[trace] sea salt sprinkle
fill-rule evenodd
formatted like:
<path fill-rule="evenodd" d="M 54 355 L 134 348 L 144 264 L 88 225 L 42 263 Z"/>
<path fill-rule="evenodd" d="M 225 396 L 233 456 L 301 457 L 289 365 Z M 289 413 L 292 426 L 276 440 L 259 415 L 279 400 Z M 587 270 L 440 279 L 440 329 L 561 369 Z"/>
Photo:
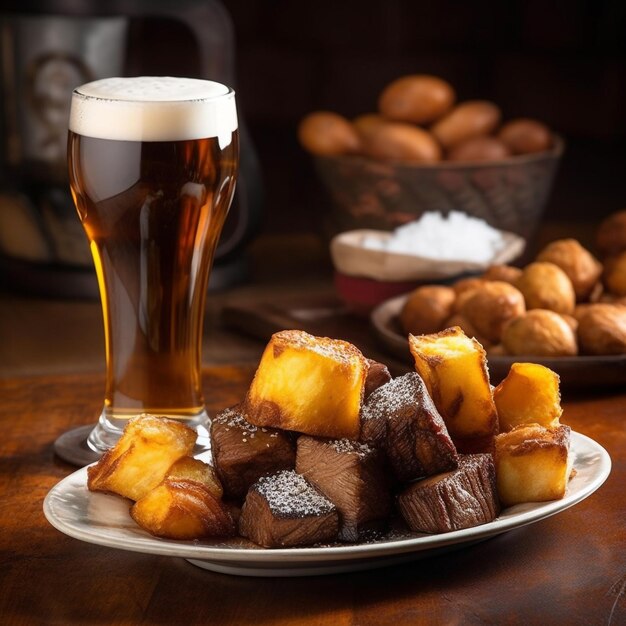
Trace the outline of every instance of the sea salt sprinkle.
<path fill-rule="evenodd" d="M 340 439 L 329 442 L 330 446 L 340 453 L 354 453 L 360 458 L 364 458 L 369 454 L 373 452 L 373 449 L 367 444 L 347 439 Z"/>
<path fill-rule="evenodd" d="M 300 517 L 310 515 L 321 515 L 334 510 L 334 505 L 303 478 L 293 470 L 286 470 L 276 474 L 262 477 L 253 487 L 267 502 L 273 514 L 291 517 Z"/>
<path fill-rule="evenodd" d="M 479 263 L 489 262 L 506 244 L 500 231 L 491 227 L 482 219 L 470 216 L 460 211 L 451 211 L 447 217 L 438 212 L 426 212 L 417 220 L 397 228 L 389 238 L 383 239 L 369 235 L 364 237 L 362 244 L 365 248 L 412 255 L 431 259 L 453 261 L 469 261 Z"/>

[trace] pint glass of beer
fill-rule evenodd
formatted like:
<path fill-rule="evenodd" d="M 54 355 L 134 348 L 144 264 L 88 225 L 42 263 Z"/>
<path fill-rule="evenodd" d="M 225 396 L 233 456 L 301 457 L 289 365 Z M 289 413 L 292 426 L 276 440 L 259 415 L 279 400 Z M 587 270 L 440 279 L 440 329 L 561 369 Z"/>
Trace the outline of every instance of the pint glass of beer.
<path fill-rule="evenodd" d="M 68 153 L 71 191 L 90 246 L 99 285 L 104 321 L 106 360 L 106 385 L 103 411 L 87 443 L 98 453 L 114 445 L 130 417 L 144 412 L 182 420 L 198 430 L 200 444 L 207 445 L 207 417 L 201 386 L 201 339 L 207 284 L 216 245 L 234 193 L 238 169 L 238 127 L 234 92 L 222 84 L 202 80 L 166 77 L 108 78 L 83 85 L 73 91 L 69 126 Z"/>

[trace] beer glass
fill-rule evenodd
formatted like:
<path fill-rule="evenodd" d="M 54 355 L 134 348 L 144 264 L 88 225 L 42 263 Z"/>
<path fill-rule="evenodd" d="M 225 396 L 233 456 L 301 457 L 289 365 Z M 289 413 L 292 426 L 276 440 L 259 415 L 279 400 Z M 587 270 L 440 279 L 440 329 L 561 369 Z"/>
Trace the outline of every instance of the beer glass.
<path fill-rule="evenodd" d="M 212 81 L 167 77 L 108 78 L 77 87 L 72 94 L 68 143 L 68 156 L 71 192 L 90 245 L 98 281 L 104 321 L 106 361 L 106 384 L 103 410 L 87 441 L 93 451 L 101 453 L 115 444 L 129 418 L 143 412 L 181 420 L 197 429 L 199 446 L 208 447 L 208 420 L 201 387 L 201 341 L 207 284 L 216 245 L 233 196 L 238 170 L 238 127 L 234 91 L 223 85 Z"/>

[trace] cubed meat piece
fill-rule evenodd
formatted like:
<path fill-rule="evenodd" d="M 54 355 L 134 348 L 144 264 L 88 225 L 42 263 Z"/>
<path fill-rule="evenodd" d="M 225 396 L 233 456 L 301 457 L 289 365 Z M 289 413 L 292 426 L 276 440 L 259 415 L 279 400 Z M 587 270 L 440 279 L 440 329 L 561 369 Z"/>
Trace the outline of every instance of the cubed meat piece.
<path fill-rule="evenodd" d="M 432 401 L 423 381 L 417 373 L 411 372 L 397 378 L 376 390 L 367 401 L 362 412 L 362 439 L 383 445 L 396 478 L 401 481 L 407 481 L 453 469 L 457 466 L 458 458 L 457 452 L 443 420 Z"/>
<path fill-rule="evenodd" d="M 296 463 L 296 471 L 301 474 L 310 482 L 338 508 L 340 521 L 339 540 L 350 542 L 358 541 L 369 531 L 380 529 L 384 526 L 390 510 L 391 502 L 389 486 L 385 476 L 383 455 L 376 449 L 366 444 L 345 439 L 339 440 L 325 440 L 302 435 L 298 440 Z"/>
<path fill-rule="evenodd" d="M 212 421 L 210 431 L 213 461 L 224 490 L 224 497 L 228 499 L 243 500 L 248 492 L 249 487 L 264 475 L 275 473 L 284 469 L 293 469 L 295 465 L 295 447 L 291 441 L 288 433 L 276 429 L 255 426 L 247 422 L 236 406 L 219 413 Z"/>
<path fill-rule="evenodd" d="M 88 488 L 92 491 L 103 491 L 113 493 L 135 500 L 140 499 L 162 481 L 172 464 L 179 459 L 192 453 L 197 437 L 195 430 L 175 420 L 144 414 L 129 420 L 122 435 L 114 447 L 107 451 L 96 464 L 88 468 Z"/>
<path fill-rule="evenodd" d="M 359 438 L 359 417 L 369 365 L 362 353 L 353 345 L 347 342 L 323 337 L 315 337 L 303 331 L 289 330 L 274 334 L 264 352 L 252 383 L 242 407 L 246 419 L 257 426 L 274 427 L 317 436 Z"/>
<path fill-rule="evenodd" d="M 369 368 L 365 382 L 364 397 L 365 400 L 377 389 L 391 380 L 391 375 L 386 365 L 368 358 Z"/>
<path fill-rule="evenodd" d="M 339 521 L 337 508 L 303 477 L 292 470 L 286 470 L 270 476 L 261 477 L 249 490 L 239 518 L 239 531 L 241 535 L 264 547 L 275 548 L 302 546 L 336 540 Z"/>
<path fill-rule="evenodd" d="M 550 430 L 537 424 L 518 425 L 511 430 L 496 437 L 495 446 L 495 462 L 497 470 L 497 483 L 500 500 L 506 506 L 527 502 L 546 501 L 564 498 L 571 472 L 570 437 L 571 430 L 566 424 Z"/>
<path fill-rule="evenodd" d="M 491 455 L 487 454 L 460 455 L 458 468 L 453 471 L 433 476 L 411 484 L 398 496 L 398 506 L 405 521 L 414 532 L 441 533 L 475 526 L 492 521 L 496 518 L 500 510 L 496 487 L 494 463 Z"/>

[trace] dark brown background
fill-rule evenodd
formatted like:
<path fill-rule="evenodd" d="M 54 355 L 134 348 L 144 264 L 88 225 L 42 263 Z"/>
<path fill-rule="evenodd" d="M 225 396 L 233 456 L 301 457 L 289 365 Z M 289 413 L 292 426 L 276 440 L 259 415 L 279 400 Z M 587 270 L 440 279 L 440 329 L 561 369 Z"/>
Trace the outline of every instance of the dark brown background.
<path fill-rule="evenodd" d="M 267 193 L 265 229 L 287 231 L 314 228 L 326 203 L 308 159 L 296 143 L 294 131 L 299 119 L 312 109 L 332 109 L 350 117 L 374 108 L 379 90 L 393 78 L 407 73 L 430 72 L 446 78 L 455 86 L 461 99 L 488 98 L 500 103 L 506 117 L 531 116 L 542 119 L 567 138 L 568 147 L 546 215 L 547 219 L 591 221 L 626 206 L 624 176 L 626 165 L 626 3 L 619 0 L 571 0 L 567 2 L 460 0 L 419 1 L 403 0 L 302 0 L 226 0 L 224 4 L 232 15 L 237 39 L 237 66 L 239 100 L 263 164 Z"/>

